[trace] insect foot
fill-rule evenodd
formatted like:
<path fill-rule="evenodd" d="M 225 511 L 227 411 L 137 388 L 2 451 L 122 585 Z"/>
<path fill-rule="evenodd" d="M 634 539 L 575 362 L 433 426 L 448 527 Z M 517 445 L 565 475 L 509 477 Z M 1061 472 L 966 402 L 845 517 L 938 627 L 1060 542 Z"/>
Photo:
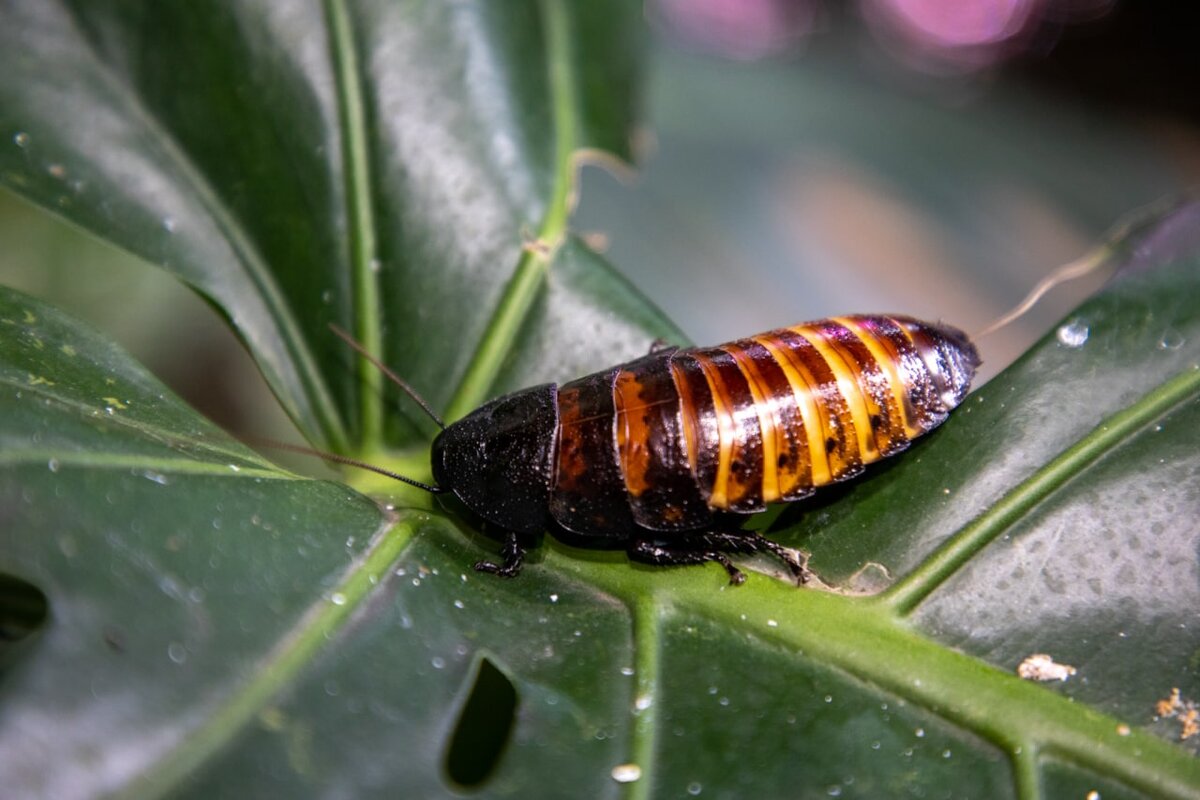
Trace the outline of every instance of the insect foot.
<path fill-rule="evenodd" d="M 500 564 L 484 560 L 479 561 L 474 564 L 474 570 L 481 572 L 486 572 L 507 578 L 515 577 L 519 574 L 527 551 L 521 544 L 516 534 L 509 533 L 500 554 L 504 561 Z"/>

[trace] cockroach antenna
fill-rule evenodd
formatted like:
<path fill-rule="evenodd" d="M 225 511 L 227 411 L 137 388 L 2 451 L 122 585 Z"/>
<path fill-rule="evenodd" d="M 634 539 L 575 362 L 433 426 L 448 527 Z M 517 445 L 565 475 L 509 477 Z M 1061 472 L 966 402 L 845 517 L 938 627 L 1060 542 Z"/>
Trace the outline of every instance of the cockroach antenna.
<path fill-rule="evenodd" d="M 1107 246 L 1102 246 L 1086 254 L 1080 258 L 1060 266 L 1040 281 L 1018 305 L 982 330 L 972 335 L 975 340 L 991 335 L 1012 323 L 1031 310 L 1044 295 L 1059 285 L 1085 276 L 1104 268 L 1108 264 L 1109 256 Z"/>
<path fill-rule="evenodd" d="M 329 323 L 329 329 L 359 354 L 370 362 L 420 406 L 420 408 L 443 430 L 447 427 L 442 419 L 434 412 L 426 401 L 404 380 L 369 351 L 349 334 L 334 323 Z"/>
<path fill-rule="evenodd" d="M 396 480 L 433 494 L 440 494 L 449 491 L 447 488 L 425 483 L 363 461 L 346 456 L 306 446 L 287 443 L 260 437 L 252 437 L 244 440 L 249 445 L 285 451 L 317 457 L 327 461 L 367 470 Z M 446 426 L 442 419 L 433 411 L 429 405 L 409 384 L 372 354 L 348 333 L 335 324 L 329 323 L 330 330 L 370 363 L 378 369 L 416 402 L 425 413 L 444 431 Z"/>
<path fill-rule="evenodd" d="M 425 483 L 357 459 L 301 445 L 297 445 L 261 437 L 243 437 L 241 441 L 251 446 L 273 449 L 317 457 L 329 461 L 370 471 L 396 480 L 433 494 L 439 494 L 447 492 L 446 488 Z"/>
<path fill-rule="evenodd" d="M 1026 314 L 1047 292 L 1061 284 L 1095 273 L 1114 273 L 1120 266 L 1118 256 L 1129 250 L 1160 222 L 1163 216 L 1196 201 L 1198 190 L 1190 189 L 1163 198 L 1147 206 L 1136 209 L 1119 220 L 1105 235 L 1100 243 L 1080 257 L 1057 268 L 1038 283 L 1028 295 L 1014 308 L 971 337 L 976 339 L 988 336 L 1000 330 Z"/>

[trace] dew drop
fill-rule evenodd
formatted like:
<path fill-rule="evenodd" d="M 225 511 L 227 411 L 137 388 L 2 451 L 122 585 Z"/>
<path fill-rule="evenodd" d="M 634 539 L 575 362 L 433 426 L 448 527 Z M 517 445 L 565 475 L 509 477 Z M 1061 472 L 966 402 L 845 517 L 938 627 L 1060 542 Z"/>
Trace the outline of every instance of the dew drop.
<path fill-rule="evenodd" d="M 1065 346 L 1072 348 L 1078 348 L 1083 346 L 1086 342 L 1090 334 L 1089 326 L 1080 320 L 1073 319 L 1059 327 L 1056 333 L 1057 340 Z"/>
<path fill-rule="evenodd" d="M 65 557 L 70 558 L 74 558 L 78 553 L 78 546 L 73 537 L 67 536 L 63 536 L 58 539 L 59 548 Z"/>
<path fill-rule="evenodd" d="M 557 593 L 553 593 L 549 595 L 549 598 L 552 603 L 557 603 L 559 596 Z"/>
<path fill-rule="evenodd" d="M 635 673 L 634 668 L 626 666 L 620 669 L 620 673 L 624 676 L 633 676 Z"/>
<path fill-rule="evenodd" d="M 347 597 L 342 593 L 338 592 L 331 595 L 330 600 L 334 605 L 339 606 L 343 606 L 347 601 Z"/>
<path fill-rule="evenodd" d="M 443 658 L 439 657 L 435 657 L 431 659 L 431 664 L 433 668 L 439 670 L 444 668 L 445 662 Z"/>
<path fill-rule="evenodd" d="M 701 794 L 702 790 L 702 785 L 698 782 L 693 782 L 688 784 L 687 789 L 688 794 L 692 796 L 697 796 Z"/>
<path fill-rule="evenodd" d="M 181 664 L 185 662 L 187 658 L 187 652 L 185 646 L 181 643 L 177 642 L 173 642 L 169 644 L 167 652 L 171 661 L 177 664 Z"/>
<path fill-rule="evenodd" d="M 453 603 L 454 607 L 460 609 L 464 609 L 464 604 L 462 600 L 456 599 Z"/>
<path fill-rule="evenodd" d="M 641 695 L 636 698 L 634 706 L 637 711 L 643 711 L 651 707 L 653 700 L 651 696 L 647 695 Z"/>
<path fill-rule="evenodd" d="M 13 137 L 13 141 L 15 145 L 21 148 L 27 147 L 30 141 L 30 135 L 24 132 L 18 132 Z"/>
<path fill-rule="evenodd" d="M 1172 328 L 1168 328 L 1164 333 L 1158 344 L 1158 348 L 1162 350 L 1174 351 L 1179 349 L 1186 343 L 1186 339 L 1180 334 Z"/>
<path fill-rule="evenodd" d="M 159 485 L 168 485 L 170 481 L 165 475 L 151 470 L 144 470 L 141 475 L 148 480 Z"/>
<path fill-rule="evenodd" d="M 48 460 L 47 465 L 48 469 L 53 473 L 57 473 L 60 467 L 60 463 L 56 458 L 52 458 Z"/>
<path fill-rule="evenodd" d="M 630 763 L 614 766 L 611 771 L 611 776 L 617 783 L 629 783 L 637 781 L 641 776 L 641 769 L 638 765 Z"/>
<path fill-rule="evenodd" d="M 168 233 L 172 233 L 176 231 L 177 223 L 173 217 L 168 216 L 161 219 L 162 228 Z"/>
<path fill-rule="evenodd" d="M 180 588 L 177 582 L 169 576 L 165 576 L 159 580 L 158 584 L 160 591 L 172 598 L 177 598 L 180 593 Z"/>

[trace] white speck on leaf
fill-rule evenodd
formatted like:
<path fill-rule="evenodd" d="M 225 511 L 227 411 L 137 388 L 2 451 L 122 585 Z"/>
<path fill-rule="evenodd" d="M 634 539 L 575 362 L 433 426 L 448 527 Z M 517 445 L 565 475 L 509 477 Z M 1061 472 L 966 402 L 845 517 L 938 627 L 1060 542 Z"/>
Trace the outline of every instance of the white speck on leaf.
<path fill-rule="evenodd" d="M 1025 658 L 1017 667 L 1017 673 L 1022 679 L 1041 682 L 1058 681 L 1064 681 L 1077 672 L 1076 668 L 1070 665 L 1057 663 L 1050 655 L 1042 653 L 1036 653 Z"/>
<path fill-rule="evenodd" d="M 612 779 L 619 783 L 629 783 L 637 781 L 641 776 L 641 769 L 637 764 L 629 763 L 618 765 L 612 768 L 611 773 Z"/>
<path fill-rule="evenodd" d="M 1056 336 L 1057 340 L 1066 347 L 1075 348 L 1082 347 L 1088 340 L 1090 333 L 1090 327 L 1081 320 L 1073 319 L 1064 324 L 1057 329 Z"/>

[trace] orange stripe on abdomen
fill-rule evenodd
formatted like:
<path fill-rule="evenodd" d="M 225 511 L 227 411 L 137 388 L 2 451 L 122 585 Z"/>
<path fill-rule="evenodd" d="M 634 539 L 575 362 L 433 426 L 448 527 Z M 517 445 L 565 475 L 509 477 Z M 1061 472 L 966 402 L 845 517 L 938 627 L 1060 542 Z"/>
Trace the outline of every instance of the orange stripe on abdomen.
<path fill-rule="evenodd" d="M 701 527 L 711 520 L 711 515 L 691 468 L 685 442 L 681 397 L 669 364 L 671 354 L 654 354 L 622 366 L 616 376 L 613 393 L 616 420 L 615 429 L 617 452 L 628 496 L 627 500 L 637 525 L 653 530 L 680 530 Z"/>
<path fill-rule="evenodd" d="M 772 353 L 761 343 L 746 338 L 721 347 L 733 356 L 746 379 L 754 398 L 762 434 L 763 467 L 762 472 L 762 500 L 768 503 L 780 500 L 795 500 L 810 494 L 813 489 L 812 466 L 804 418 L 786 374 Z"/>
<path fill-rule="evenodd" d="M 769 350 L 785 374 L 804 420 L 810 456 L 813 486 L 819 486 L 853 476 L 863 469 L 854 420 L 848 403 L 840 388 L 837 374 L 819 350 L 807 339 L 789 329 L 781 329 L 757 336 L 755 340 Z"/>
<path fill-rule="evenodd" d="M 745 379 L 732 355 L 720 349 L 683 351 L 673 357 L 672 364 L 683 401 L 685 431 L 690 431 L 696 449 L 689 453 L 689 462 L 695 465 L 695 475 L 710 507 L 735 511 L 755 511 L 764 508 L 762 497 L 762 436 L 753 396 Z"/>
<path fill-rule="evenodd" d="M 894 320 L 887 317 L 872 317 L 854 316 L 836 318 L 837 322 L 850 330 L 867 348 L 880 369 L 889 393 L 889 408 L 895 415 L 893 423 L 903 434 L 906 442 L 920 435 L 923 431 L 914 424 L 915 412 L 912 405 L 912 399 L 903 375 L 911 370 L 912 363 L 907 370 L 903 361 L 908 358 L 920 359 L 913 350 L 910 341 Z"/>
<path fill-rule="evenodd" d="M 800 499 L 822 485 L 851 478 L 871 463 L 905 448 L 910 441 L 943 421 L 948 410 L 946 395 L 964 393 L 968 373 L 978 359 L 963 335 L 903 317 L 847 316 L 780 329 L 713 348 L 682 350 L 670 356 L 670 371 L 680 399 L 680 435 L 688 467 L 708 507 L 733 511 L 755 511 L 771 501 Z M 639 486 L 637 460 L 630 452 L 621 457 L 633 466 L 630 489 Z"/>
<path fill-rule="evenodd" d="M 866 418 L 860 432 L 870 439 L 874 457 L 869 459 L 864 455 L 865 463 L 894 454 L 906 448 L 909 442 L 900 397 L 906 393 L 881 342 L 873 336 L 870 327 L 878 319 L 853 317 L 844 317 L 825 321 L 811 327 L 818 328 L 824 339 L 843 359 L 865 406 Z"/>
<path fill-rule="evenodd" d="M 651 485 L 648 479 L 651 455 L 649 441 L 650 437 L 649 416 L 638 375 L 629 369 L 622 369 L 617 375 L 614 384 L 615 433 L 619 459 L 627 491 L 634 498 L 640 497 Z"/>
<path fill-rule="evenodd" d="M 856 374 L 854 360 L 837 345 L 835 328 L 844 330 L 825 321 L 790 328 L 792 332 L 803 338 L 812 346 L 828 368 L 833 377 L 835 389 L 846 412 L 845 416 L 839 416 L 839 424 L 844 426 L 847 431 L 847 438 L 854 442 L 860 464 L 872 463 L 881 457 L 871 430 L 870 412 Z"/>

